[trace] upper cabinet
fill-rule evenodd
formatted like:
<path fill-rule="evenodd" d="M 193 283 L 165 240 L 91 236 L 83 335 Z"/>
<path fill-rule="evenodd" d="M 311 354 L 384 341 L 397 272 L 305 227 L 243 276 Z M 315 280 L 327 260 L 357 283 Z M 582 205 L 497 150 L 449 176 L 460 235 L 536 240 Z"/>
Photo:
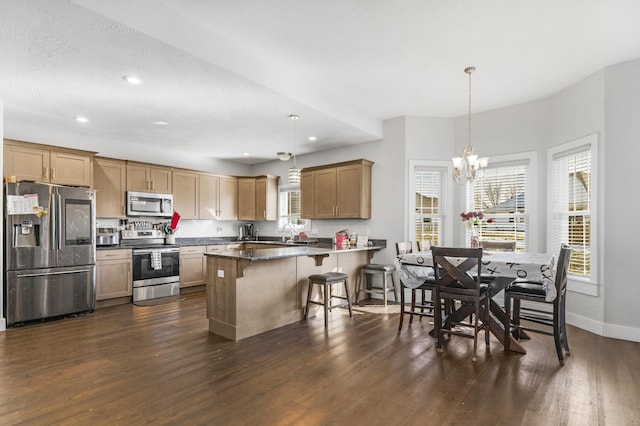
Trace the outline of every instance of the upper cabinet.
<path fill-rule="evenodd" d="M 102 218 L 122 218 L 126 216 L 126 161 L 96 157 L 94 160 L 94 187 L 96 191 L 96 216 Z"/>
<path fill-rule="evenodd" d="M 222 176 L 207 174 L 199 174 L 199 192 L 198 215 L 198 219 L 229 220 L 238 220 L 238 177 Z"/>
<path fill-rule="evenodd" d="M 199 187 L 199 174 L 195 172 L 186 170 L 173 170 L 172 179 L 174 210 L 178 212 L 183 219 L 198 219 Z"/>
<path fill-rule="evenodd" d="M 142 163 L 127 162 L 127 191 L 148 192 L 170 194 L 172 193 L 172 168 Z"/>
<path fill-rule="evenodd" d="M 371 219 L 371 170 L 373 162 L 362 159 L 352 161 L 303 169 L 301 176 L 301 217 L 311 219 L 356 218 Z"/>
<path fill-rule="evenodd" d="M 29 180 L 41 183 L 51 183 L 65 185 L 93 187 L 93 158 L 96 153 L 10 140 L 4 139 L 4 176 L 16 176 L 16 180 Z"/>
<path fill-rule="evenodd" d="M 277 209 L 278 201 L 278 176 L 270 175 L 256 177 L 256 184 L 255 188 L 256 192 L 256 220 L 262 220 L 273 221 L 278 219 L 278 213 Z"/>
<path fill-rule="evenodd" d="M 278 189 L 277 191 L 278 176 L 270 175 L 238 178 L 238 220 L 277 220 L 277 205 Z"/>

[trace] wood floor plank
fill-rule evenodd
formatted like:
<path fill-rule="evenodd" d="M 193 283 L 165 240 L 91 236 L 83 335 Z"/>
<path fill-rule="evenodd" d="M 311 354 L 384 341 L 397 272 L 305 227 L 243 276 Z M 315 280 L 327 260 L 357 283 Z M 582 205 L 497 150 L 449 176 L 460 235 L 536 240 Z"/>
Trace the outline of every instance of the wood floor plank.
<path fill-rule="evenodd" d="M 101 308 L 89 315 L 11 328 L 0 336 L 0 424 L 65 425 L 219 424 L 224 425 L 397 425 L 451 424 L 532 425 L 629 425 L 640 424 L 640 344 L 601 337 L 570 326 L 569 337 L 572 353 L 563 368 L 558 365 L 552 338 L 536 335 L 524 343 L 527 355 L 507 354 L 493 337 L 489 352 L 481 344 L 476 363 L 471 362 L 472 341 L 454 337 L 440 354 L 428 333 L 432 326 L 427 319 L 415 322 L 397 334 L 398 314 L 358 312 L 351 319 L 343 309 L 332 310 L 327 331 L 321 315 L 237 342 L 208 333 L 204 292 L 186 294 L 182 301 L 147 307 L 121 305 Z"/>

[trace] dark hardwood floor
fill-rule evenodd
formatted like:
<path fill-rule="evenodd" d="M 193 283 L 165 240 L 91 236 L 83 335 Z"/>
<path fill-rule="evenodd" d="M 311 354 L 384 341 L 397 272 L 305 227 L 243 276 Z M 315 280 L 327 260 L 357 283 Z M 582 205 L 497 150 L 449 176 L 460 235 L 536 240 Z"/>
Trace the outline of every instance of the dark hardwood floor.
<path fill-rule="evenodd" d="M 0 335 L 0 424 L 55 424 L 294 425 L 426 425 L 430 424 L 529 425 L 640 425 L 640 344 L 600 337 L 571 326 L 568 337 L 572 352 L 564 367 L 559 366 L 551 338 L 535 334 L 525 344 L 527 355 L 505 354 L 497 341 L 492 337 L 490 354 L 480 349 L 477 363 L 470 362 L 472 340 L 453 337 L 444 353 L 438 355 L 426 318 L 397 334 L 398 314 L 355 313 L 353 320 L 340 308 L 333 311 L 326 334 L 321 316 L 235 343 L 208 333 L 203 292 L 187 294 L 181 302 L 145 307 L 126 305 L 102 308 L 89 315 L 9 329 Z"/>

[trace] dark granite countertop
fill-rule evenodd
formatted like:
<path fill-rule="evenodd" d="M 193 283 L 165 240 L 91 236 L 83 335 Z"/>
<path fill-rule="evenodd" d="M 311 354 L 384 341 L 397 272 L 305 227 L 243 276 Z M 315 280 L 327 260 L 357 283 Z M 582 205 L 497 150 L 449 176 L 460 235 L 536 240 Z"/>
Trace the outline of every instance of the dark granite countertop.
<path fill-rule="evenodd" d="M 333 253 L 342 253 L 358 251 L 362 251 L 379 250 L 385 248 L 382 246 L 369 246 L 341 248 L 337 249 L 335 245 L 328 245 L 324 247 L 319 246 L 299 245 L 293 245 L 289 247 L 263 248 L 252 250 L 243 250 L 219 252 L 205 253 L 205 255 L 232 258 L 241 260 L 258 261 L 303 256 L 327 255 Z"/>

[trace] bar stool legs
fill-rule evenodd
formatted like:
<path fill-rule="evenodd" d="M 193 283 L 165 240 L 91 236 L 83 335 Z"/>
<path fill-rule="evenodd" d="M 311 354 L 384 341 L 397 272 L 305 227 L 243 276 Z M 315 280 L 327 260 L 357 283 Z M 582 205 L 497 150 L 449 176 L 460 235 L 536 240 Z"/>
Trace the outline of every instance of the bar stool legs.
<path fill-rule="evenodd" d="M 398 293 L 399 287 L 397 284 L 395 274 L 396 268 L 392 265 L 368 264 L 361 268 L 360 273 L 355 292 L 354 303 L 358 305 L 360 292 L 365 292 L 365 294 L 378 294 L 383 296 L 383 300 L 384 306 L 387 306 L 388 298 L 388 292 L 393 291 L 395 301 L 398 302 L 399 298 Z M 367 275 L 380 275 L 382 278 L 382 289 L 369 289 L 367 285 Z M 391 283 L 392 287 L 389 287 L 389 282 L 388 277 L 391 277 Z"/>
<path fill-rule="evenodd" d="M 309 285 L 304 319 L 308 319 L 309 310 L 311 304 L 322 305 L 324 308 L 324 321 L 325 329 L 328 329 L 328 314 L 331 309 L 335 307 L 341 306 L 344 304 L 335 305 L 331 305 L 331 298 L 337 298 L 346 300 L 349 312 L 349 316 L 353 317 L 351 301 L 349 295 L 348 278 L 349 278 L 347 274 L 336 272 L 330 272 L 322 274 L 316 274 L 309 276 Z M 323 290 L 323 302 L 312 300 L 313 285 L 321 285 Z M 341 296 L 333 295 L 331 289 L 331 285 L 344 283 L 345 296 Z"/>

